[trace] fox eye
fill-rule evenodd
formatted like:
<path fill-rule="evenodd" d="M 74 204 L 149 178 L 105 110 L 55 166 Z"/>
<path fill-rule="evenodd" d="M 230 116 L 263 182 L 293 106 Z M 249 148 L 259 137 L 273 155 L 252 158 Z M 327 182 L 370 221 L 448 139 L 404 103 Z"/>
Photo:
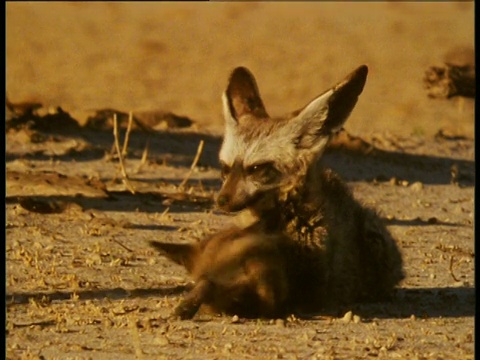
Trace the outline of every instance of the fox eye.
<path fill-rule="evenodd" d="M 253 176 L 269 177 L 276 172 L 276 170 L 272 162 L 267 162 L 265 163 L 261 163 L 252 165 L 247 167 L 246 171 L 248 175 Z"/>

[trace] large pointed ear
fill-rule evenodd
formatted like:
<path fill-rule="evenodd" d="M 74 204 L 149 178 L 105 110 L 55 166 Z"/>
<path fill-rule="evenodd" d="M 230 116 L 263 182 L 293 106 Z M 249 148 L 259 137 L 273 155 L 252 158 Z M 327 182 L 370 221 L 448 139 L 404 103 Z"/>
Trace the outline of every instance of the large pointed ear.
<path fill-rule="evenodd" d="M 257 118 L 264 118 L 268 116 L 260 96 L 258 88 L 254 77 L 248 69 L 244 67 L 238 67 L 233 70 L 230 76 L 228 85 L 223 97 L 224 115 L 227 121 L 231 119 L 238 121 L 241 116 L 249 114 Z"/>
<path fill-rule="evenodd" d="M 335 132 L 341 129 L 357 102 L 359 96 L 363 90 L 367 78 L 368 70 L 367 65 L 362 65 L 350 74 L 342 81 L 312 101 L 304 108 L 298 112 L 295 118 L 291 120 L 295 127 L 297 137 L 295 143 L 298 148 L 310 149 L 314 151 L 321 151 L 326 145 L 331 135 Z"/>
<path fill-rule="evenodd" d="M 195 260 L 197 255 L 197 247 L 192 244 L 183 244 L 165 243 L 153 241 L 149 241 L 150 245 L 172 261 L 183 266 L 189 271 L 191 271 Z"/>

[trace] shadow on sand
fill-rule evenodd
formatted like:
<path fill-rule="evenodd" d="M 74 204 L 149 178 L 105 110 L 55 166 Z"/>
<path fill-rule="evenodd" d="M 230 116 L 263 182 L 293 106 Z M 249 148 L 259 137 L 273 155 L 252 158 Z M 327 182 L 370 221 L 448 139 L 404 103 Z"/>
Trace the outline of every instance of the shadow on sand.
<path fill-rule="evenodd" d="M 425 184 L 450 184 L 452 180 L 452 166 L 456 167 L 459 172 L 458 183 L 462 186 L 474 186 L 475 174 L 475 161 L 436 156 L 412 154 L 404 152 L 382 150 L 377 148 L 367 153 L 362 151 L 340 146 L 328 150 L 324 157 L 326 165 L 331 167 L 342 175 L 348 181 L 371 181 L 376 178 L 385 181 L 393 177 L 411 182 L 419 181 Z M 189 167 L 197 151 L 200 141 L 204 140 L 204 147 L 198 165 L 206 167 L 219 168 L 218 154 L 222 140 L 220 136 L 202 133 L 186 129 L 145 132 L 137 129 L 131 132 L 129 137 L 128 154 L 128 159 L 141 159 L 147 143 L 149 141 L 149 160 L 158 163 L 167 163 L 172 166 Z M 51 126 L 37 130 L 40 138 L 46 139 L 44 148 L 39 144 L 34 152 L 15 153 L 6 148 L 6 159 L 7 163 L 16 159 L 67 161 L 73 161 L 78 162 L 96 160 L 101 160 L 107 153 L 111 153 L 114 139 L 111 131 L 80 127 L 74 123 L 65 128 Z M 75 148 L 58 155 L 51 155 L 47 150 L 51 147 L 47 144 L 52 141 L 59 142 L 74 139 L 87 145 L 79 148 Z M 454 144 L 456 140 L 434 140 Z M 125 135 L 125 129 L 121 129 L 121 140 Z"/>
<path fill-rule="evenodd" d="M 355 304 L 348 308 L 366 320 L 373 318 L 409 318 L 413 315 L 417 318 L 438 318 L 461 317 L 471 317 L 475 315 L 475 288 L 469 287 L 447 287 L 445 288 L 404 288 L 398 289 L 392 301 L 379 303 L 363 304 Z M 187 290 L 187 285 L 145 289 L 137 289 L 127 290 L 122 288 L 91 290 L 83 290 L 72 292 L 39 292 L 6 294 L 7 307 L 29 303 L 30 299 L 37 301 L 70 301 L 74 296 L 81 300 L 100 300 L 106 298 L 114 300 L 155 297 L 178 296 Z"/>

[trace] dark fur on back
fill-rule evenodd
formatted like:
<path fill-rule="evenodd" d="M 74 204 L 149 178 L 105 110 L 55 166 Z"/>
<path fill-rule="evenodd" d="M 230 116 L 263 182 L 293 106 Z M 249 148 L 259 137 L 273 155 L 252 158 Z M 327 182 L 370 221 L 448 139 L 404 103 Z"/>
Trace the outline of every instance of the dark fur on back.
<path fill-rule="evenodd" d="M 378 229 L 363 229 L 368 236 L 368 244 L 363 243 L 362 231 L 348 247 L 339 248 L 336 240 L 327 238 L 328 232 L 315 227 L 311 242 L 295 239 L 271 228 L 271 224 L 260 221 L 246 228 L 232 227 L 219 231 L 196 243 L 178 244 L 151 242 L 152 246 L 173 261 L 184 266 L 192 276 L 195 284 L 175 310 L 174 314 L 183 319 L 192 318 L 201 308 L 208 312 L 230 314 L 250 318 L 262 317 L 273 318 L 295 314 L 299 316 L 334 310 L 353 302 L 385 299 L 398 281 L 392 277 L 401 264 L 401 258 L 382 257 L 386 250 L 396 252 L 396 247 L 391 243 L 392 249 L 385 249 L 385 234 L 377 233 Z M 359 207 L 352 212 L 357 212 L 359 224 L 368 223 L 363 217 L 375 216 Z M 401 272 L 396 275 L 403 276 Z"/>
<path fill-rule="evenodd" d="M 293 313 L 300 314 L 318 311 L 324 303 L 323 298 L 325 277 L 323 252 L 318 248 L 310 248 L 293 240 L 281 233 L 267 233 L 264 224 L 258 223 L 246 228 L 232 227 L 218 232 L 197 243 L 189 244 L 176 244 L 153 242 L 150 244 L 173 261 L 183 265 L 192 264 L 188 270 L 196 283 L 175 310 L 175 315 L 185 319 L 193 317 L 200 308 L 210 312 L 237 315 L 250 318 L 261 317 L 273 318 L 285 316 Z"/>
<path fill-rule="evenodd" d="M 324 272 L 323 303 L 332 306 L 369 301 L 381 301 L 389 298 L 394 288 L 404 277 L 402 256 L 394 239 L 374 210 L 365 207 L 355 200 L 349 189 L 336 173 L 329 169 L 323 169 L 318 162 L 297 187 L 288 189 L 286 194 L 278 194 L 275 208 L 262 211 L 256 215 L 265 221 L 269 230 L 283 228 L 290 238 L 315 253 L 316 249 L 321 249 L 325 263 L 322 268 Z M 303 261 L 299 266 L 310 266 Z"/>

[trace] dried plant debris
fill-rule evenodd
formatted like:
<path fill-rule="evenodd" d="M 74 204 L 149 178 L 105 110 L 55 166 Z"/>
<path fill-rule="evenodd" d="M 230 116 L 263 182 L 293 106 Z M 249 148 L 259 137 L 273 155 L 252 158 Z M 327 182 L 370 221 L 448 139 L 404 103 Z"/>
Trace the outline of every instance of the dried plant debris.
<path fill-rule="evenodd" d="M 453 141 L 464 140 L 468 140 L 468 137 L 460 130 L 455 128 L 449 127 L 439 129 L 435 134 L 434 137 L 437 140 L 448 140 Z"/>
<path fill-rule="evenodd" d="M 63 201 L 59 201 L 47 199 L 40 199 L 33 197 L 27 197 L 19 199 L 19 204 L 25 209 L 29 211 L 38 213 L 47 214 L 56 214 L 64 212 L 67 207 L 68 207 L 68 203 Z"/>
<path fill-rule="evenodd" d="M 344 128 L 337 133 L 333 136 L 328 145 L 327 151 L 334 150 L 338 150 L 350 153 L 362 154 L 364 155 L 372 153 L 375 149 L 374 145 L 371 144 L 359 137 L 351 135 Z"/>
<path fill-rule="evenodd" d="M 179 116 L 171 112 L 159 111 L 143 111 L 139 112 L 134 112 L 132 130 L 140 130 L 146 132 L 150 132 L 167 129 L 184 128 L 192 126 L 193 121 L 187 117 L 183 116 Z M 126 128 L 128 123 L 129 114 L 122 111 L 109 108 L 96 110 L 93 116 L 88 117 L 85 127 L 89 129 L 107 131 L 113 129 L 113 115 L 116 113 L 120 128 Z"/>
<path fill-rule="evenodd" d="M 100 180 L 93 178 L 86 178 L 73 176 L 69 176 L 53 171 L 41 171 L 29 172 L 7 171 L 6 178 L 7 184 L 6 189 L 7 197 L 24 196 L 34 195 L 41 196 L 78 196 L 104 198 L 108 197 L 105 185 Z"/>
<path fill-rule="evenodd" d="M 107 131 L 113 131 L 114 125 L 114 115 L 116 115 L 118 123 L 120 128 L 127 128 L 129 119 L 129 113 L 109 108 L 96 110 L 93 116 L 88 117 L 84 127 L 94 130 Z M 133 121 L 137 124 L 137 129 L 138 126 L 136 117 L 133 117 Z M 142 130 L 149 131 L 145 128 L 142 128 Z"/>
<path fill-rule="evenodd" d="M 42 103 L 36 102 L 31 102 L 25 101 L 27 102 L 12 103 L 7 96 L 6 101 L 6 105 L 7 121 L 8 121 L 14 118 L 27 117 L 37 116 L 37 110 L 43 107 Z"/>
<path fill-rule="evenodd" d="M 46 115 L 40 115 L 38 110 L 42 109 L 42 105 L 38 103 L 12 103 L 7 100 L 7 110 L 9 110 L 9 115 L 6 120 L 6 130 L 13 129 L 18 129 L 25 128 L 58 133 L 76 131 L 80 129 L 79 123 L 67 112 L 65 111 L 59 106 L 55 109 L 51 111 L 47 111 Z"/>
<path fill-rule="evenodd" d="M 461 167 L 458 163 L 454 163 L 450 168 L 451 180 L 451 184 L 457 185 L 461 185 L 465 183 L 468 184 L 472 183 L 475 179 L 475 175 L 474 171 L 470 171 L 470 169 L 468 169 Z"/>
<path fill-rule="evenodd" d="M 136 112 L 135 114 L 141 123 L 152 128 L 156 130 L 169 129 L 182 128 L 186 128 L 190 127 L 195 123 L 191 119 L 185 116 L 180 116 L 175 114 L 171 112 L 159 111 L 143 111 L 141 112 Z"/>
<path fill-rule="evenodd" d="M 439 66 L 430 66 L 426 71 L 424 77 L 424 84 L 429 97 L 444 98 L 449 98 L 455 96 L 475 97 L 475 57 L 474 50 L 469 48 L 458 48 L 448 52 L 445 57 L 444 64 Z"/>

